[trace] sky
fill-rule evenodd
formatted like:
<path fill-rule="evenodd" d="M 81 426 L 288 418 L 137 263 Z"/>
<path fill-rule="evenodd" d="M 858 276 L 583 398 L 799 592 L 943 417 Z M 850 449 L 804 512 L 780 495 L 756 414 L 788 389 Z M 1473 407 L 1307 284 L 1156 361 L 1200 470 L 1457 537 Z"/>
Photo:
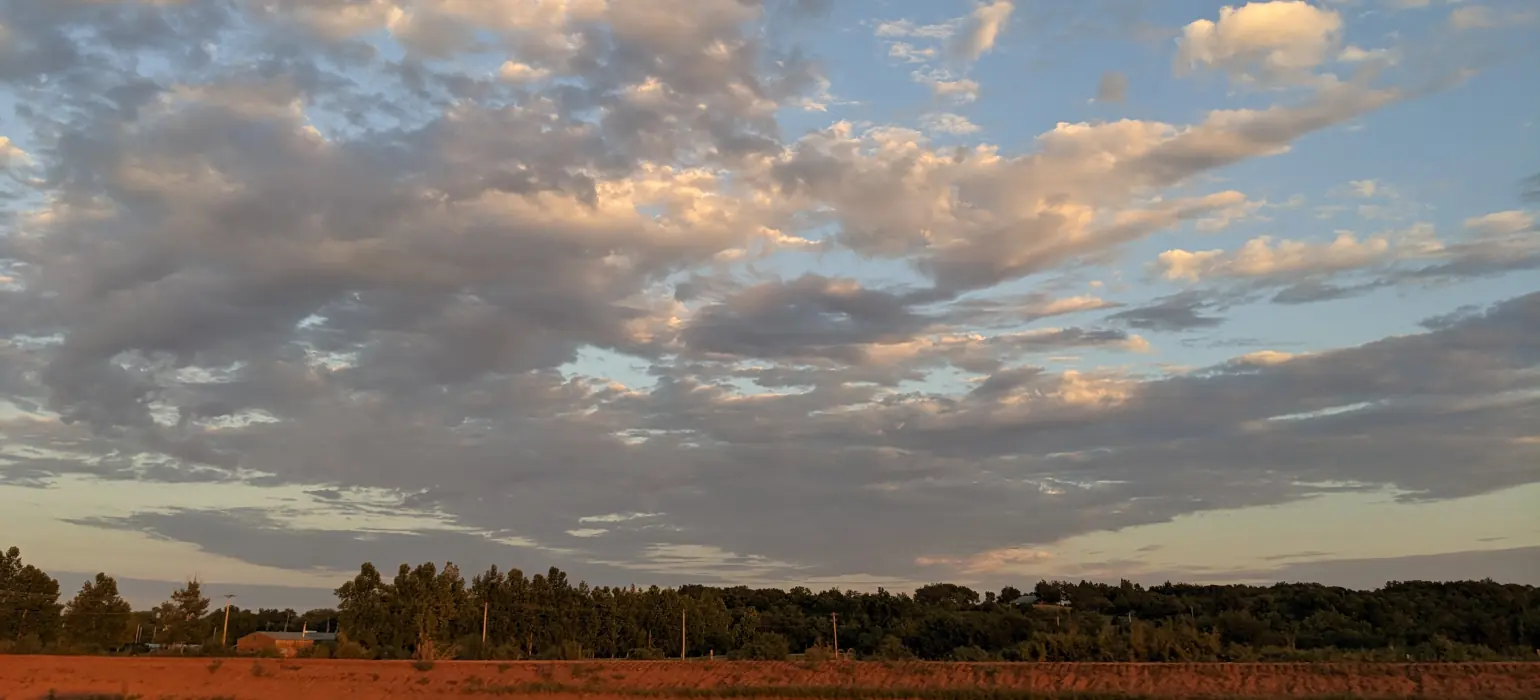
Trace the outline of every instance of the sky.
<path fill-rule="evenodd" d="M 0 534 L 70 591 L 96 570 L 119 576 L 135 603 L 153 603 L 190 576 L 253 605 L 322 605 L 360 563 L 454 562 L 463 570 L 557 567 L 597 585 L 735 584 L 902 590 L 941 580 L 992 589 L 1050 579 L 1221 582 L 1316 581 L 1365 589 L 1404 579 L 1540 581 L 1540 196 L 1525 198 L 1540 167 L 1539 8 L 1524 0 L 1280 0 L 1240 4 L 1179 0 L 16 0 L 0 5 Z"/>

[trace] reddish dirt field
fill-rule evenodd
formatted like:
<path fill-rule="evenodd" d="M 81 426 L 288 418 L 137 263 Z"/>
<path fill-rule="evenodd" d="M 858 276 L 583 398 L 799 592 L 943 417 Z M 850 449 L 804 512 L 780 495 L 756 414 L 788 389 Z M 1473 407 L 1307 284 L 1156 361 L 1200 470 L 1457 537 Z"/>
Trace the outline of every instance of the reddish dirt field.
<path fill-rule="evenodd" d="M 877 691 L 890 700 L 911 689 L 919 694 L 940 689 L 997 688 L 1017 691 L 1111 693 L 1177 698 L 1210 696 L 1283 697 L 1319 697 L 1540 698 L 1540 663 L 1444 664 L 1002 664 L 838 662 L 821 664 L 741 662 L 440 662 L 422 671 L 409 662 L 317 660 L 0 656 L 0 700 L 27 700 L 46 697 L 49 692 L 121 694 L 149 699 L 308 700 L 312 698 L 444 698 L 483 695 L 620 700 L 639 697 L 667 698 L 672 688 L 696 698 L 709 689 L 756 688 L 752 695 L 767 700 L 776 696 L 769 688 L 787 688 L 786 698 L 810 698 L 817 694 L 859 700 L 862 688 Z M 848 688 L 848 692 L 818 693 L 811 688 Z"/>

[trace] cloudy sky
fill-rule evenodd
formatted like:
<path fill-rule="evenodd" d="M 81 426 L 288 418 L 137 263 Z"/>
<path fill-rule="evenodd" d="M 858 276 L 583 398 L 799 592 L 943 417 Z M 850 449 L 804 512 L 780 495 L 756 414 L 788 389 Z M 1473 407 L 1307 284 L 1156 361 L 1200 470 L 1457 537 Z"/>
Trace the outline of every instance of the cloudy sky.
<path fill-rule="evenodd" d="M 317 602 L 361 562 L 454 561 L 466 569 L 558 566 L 597 584 L 725 583 L 903 588 L 940 579 L 994 587 L 1052 577 L 1216 581 L 1318 580 L 1361 587 L 1403 578 L 1498 578 L 1540 584 L 1540 205 L 1525 202 L 1525 178 L 1540 171 L 1540 93 L 1533 89 L 1540 10 L 1526 0 L 1284 0 L 1238 5 L 1182 0 L 15 0 L 0 5 L 0 532 L 70 589 L 97 569 L 149 584 L 197 576 L 220 587 Z"/>

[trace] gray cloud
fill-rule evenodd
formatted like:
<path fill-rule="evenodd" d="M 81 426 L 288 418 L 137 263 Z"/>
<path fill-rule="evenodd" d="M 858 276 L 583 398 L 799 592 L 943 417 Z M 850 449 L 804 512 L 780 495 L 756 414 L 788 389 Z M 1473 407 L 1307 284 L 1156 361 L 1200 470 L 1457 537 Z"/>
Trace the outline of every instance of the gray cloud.
<path fill-rule="evenodd" d="M 682 342 L 702 352 L 764 357 L 820 356 L 856 364 L 861 359 L 857 345 L 897 342 L 910 339 L 936 322 L 913 312 L 901 297 L 886 292 L 864 289 L 852 280 L 835 280 L 816 275 L 806 275 L 793 281 L 768 283 L 743 290 L 722 303 L 703 308 L 681 335 Z"/>
<path fill-rule="evenodd" d="M 1125 100 L 1129 82 L 1127 76 L 1119 72 L 1109 71 L 1103 74 L 1099 80 L 1095 99 L 1099 102 L 1107 102 L 1120 103 Z"/>
<path fill-rule="evenodd" d="M 1141 376 L 1114 369 L 1054 370 L 1044 353 L 1145 350 L 1146 339 L 1072 315 L 1119 306 L 1051 283 L 1001 291 L 998 284 L 1111 260 L 1124 245 L 1177 224 L 1249 204 L 1239 191 L 1150 199 L 1148 192 L 1199 185 L 1215 168 L 1280 152 L 1300 137 L 1409 96 L 1396 88 L 1346 82 L 1269 110 L 1216 113 L 1189 127 L 1136 121 L 1054 128 L 1026 154 L 935 147 L 914 131 L 840 124 L 793 139 L 782 135 L 776 112 L 830 101 L 819 66 L 787 38 L 825 3 L 707 0 L 612 3 L 594 15 L 524 17 L 474 3 L 420 2 L 397 24 L 375 9 L 326 0 L 153 3 L 64 0 L 3 5 L 0 78 L 19 106 L 13 134 L 34 162 L 18 182 L 0 249 L 0 399 L 5 482 L 47 488 L 61 475 L 258 488 L 297 485 L 337 517 L 334 530 L 294 530 L 273 512 L 157 508 L 76 523 L 148 533 L 247 561 L 296 570 L 418 559 L 556 563 L 599 581 L 803 580 L 847 574 L 912 578 L 916 557 L 1022 544 L 1159 521 L 1200 510 L 1291 501 L 1344 479 L 1403 488 L 1414 498 L 1447 498 L 1536 481 L 1535 423 L 1536 294 L 1427 325 L 1430 332 L 1284 361 L 1243 359 L 1176 376 Z M 784 278 L 762 256 L 786 250 L 897 259 L 923 277 L 912 287 L 811 274 Z M 1123 327 L 1165 332 L 1217 327 L 1236 294 L 1191 291 L 1104 317 Z M 358 489 L 385 492 L 423 531 L 359 534 L 347 524 Z M 442 59 L 486 52 L 518 66 L 476 76 Z M 408 51 L 401 59 L 382 57 L 364 39 L 383 29 Z M 983 51 L 990 15 L 969 26 L 968 55 Z"/>
<path fill-rule="evenodd" d="M 1156 331 L 1175 332 L 1220 326 L 1224 321 L 1223 317 L 1204 315 L 1203 312 L 1215 306 L 1215 302 L 1196 292 L 1182 292 L 1158 300 L 1151 304 L 1118 312 L 1107 316 L 1108 320 L 1125 324 L 1134 328 Z"/>

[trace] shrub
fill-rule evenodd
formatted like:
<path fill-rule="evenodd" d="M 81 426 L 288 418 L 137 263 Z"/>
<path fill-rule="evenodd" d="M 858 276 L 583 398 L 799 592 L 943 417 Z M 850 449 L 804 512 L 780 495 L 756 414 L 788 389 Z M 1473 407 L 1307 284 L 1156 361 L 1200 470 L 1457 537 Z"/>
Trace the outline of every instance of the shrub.
<path fill-rule="evenodd" d="M 334 655 L 338 659 L 370 659 L 375 656 L 367 649 L 357 642 L 349 641 L 345 641 L 338 645 Z"/>
<path fill-rule="evenodd" d="M 627 658 L 637 660 L 660 660 L 664 658 L 663 653 L 656 649 L 648 647 L 649 648 L 641 648 L 633 649 L 627 654 Z"/>
<path fill-rule="evenodd" d="M 502 661 L 511 660 L 519 660 L 523 658 L 523 652 L 517 645 L 511 644 L 506 644 L 493 647 L 486 652 L 488 660 L 498 660 Z"/>
<path fill-rule="evenodd" d="M 568 640 L 547 648 L 538 657 L 543 660 L 580 660 L 585 657 L 581 646 L 577 641 Z"/>
<path fill-rule="evenodd" d="M 21 655 L 38 654 L 43 651 L 44 646 L 38 635 L 34 634 L 28 634 L 21 637 L 14 642 L 6 652 Z"/>
<path fill-rule="evenodd" d="M 426 672 L 432 670 L 435 665 L 433 661 L 427 660 L 420 660 L 413 662 L 412 667 L 419 671 Z"/>
<path fill-rule="evenodd" d="M 950 654 L 951 660 L 962 662 L 985 662 L 993 660 L 991 655 L 986 651 L 976 646 L 963 646 L 953 650 Z"/>
<path fill-rule="evenodd" d="M 802 660 L 805 667 L 811 669 L 816 669 L 824 663 L 832 660 L 835 658 L 832 650 L 828 647 L 820 644 L 806 649 L 802 656 Z"/>
<path fill-rule="evenodd" d="M 784 636 L 774 633 L 766 633 L 762 632 L 756 634 L 748 643 L 733 652 L 730 658 L 748 660 L 785 660 L 789 655 L 789 644 Z"/>
<path fill-rule="evenodd" d="M 892 635 L 886 635 L 879 643 L 874 655 L 879 659 L 893 661 L 907 660 L 913 658 L 913 654 L 902 641 L 899 637 Z"/>
<path fill-rule="evenodd" d="M 332 645 L 324 645 L 318 644 L 311 648 L 308 658 L 323 659 L 329 659 L 334 657 L 334 650 Z"/>

